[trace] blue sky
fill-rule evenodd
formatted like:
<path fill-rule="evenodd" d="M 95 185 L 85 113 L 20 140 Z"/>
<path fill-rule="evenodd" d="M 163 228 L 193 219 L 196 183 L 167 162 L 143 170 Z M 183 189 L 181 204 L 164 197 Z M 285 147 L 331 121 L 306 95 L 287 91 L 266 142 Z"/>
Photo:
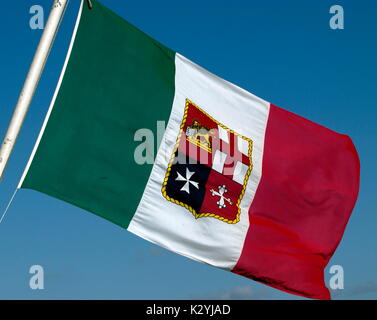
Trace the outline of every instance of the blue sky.
<path fill-rule="evenodd" d="M 345 289 L 333 293 L 334 299 L 377 299 L 377 254 L 376 245 L 377 203 L 375 193 L 377 146 L 376 132 L 377 112 L 376 58 L 377 2 L 372 0 L 346 1 L 243 0 L 137 1 L 101 0 L 101 2 L 156 39 L 218 75 L 277 105 L 351 137 L 356 145 L 361 161 L 361 185 L 358 201 L 341 243 L 326 270 L 326 280 L 330 278 L 329 266 L 336 264 L 343 266 L 345 273 Z M 0 299 L 189 299 L 194 298 L 301 299 L 250 280 L 185 258 L 155 246 L 94 215 L 60 201 L 30 190 L 20 190 L 0 229 Z M 45 9 L 46 19 L 52 0 L 20 0 L 2 2 L 0 25 L 0 136 L 4 135 L 25 76 L 41 34 L 41 30 L 31 30 L 29 26 L 29 7 L 40 4 Z M 71 0 L 63 22 L 3 181 L 0 184 L 0 211 L 5 207 L 17 184 L 31 152 L 57 82 L 68 46 L 79 5 L 79 0 Z M 36 264 L 43 265 L 45 272 L 45 290 L 31 290 L 29 286 L 29 267 Z M 345 30 L 332 30 L 329 26 L 329 8 L 336 3 L 342 5 L 345 12 Z"/>

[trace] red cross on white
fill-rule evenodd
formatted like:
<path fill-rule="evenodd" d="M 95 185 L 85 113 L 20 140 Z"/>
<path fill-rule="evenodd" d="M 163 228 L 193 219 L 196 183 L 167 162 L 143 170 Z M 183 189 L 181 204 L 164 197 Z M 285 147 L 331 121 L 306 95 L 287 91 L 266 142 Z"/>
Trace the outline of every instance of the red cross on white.
<path fill-rule="evenodd" d="M 219 126 L 218 127 L 218 142 L 213 145 L 213 159 L 212 168 L 222 174 L 231 177 L 236 182 L 243 185 L 245 177 L 250 165 L 249 150 L 249 141 Z"/>

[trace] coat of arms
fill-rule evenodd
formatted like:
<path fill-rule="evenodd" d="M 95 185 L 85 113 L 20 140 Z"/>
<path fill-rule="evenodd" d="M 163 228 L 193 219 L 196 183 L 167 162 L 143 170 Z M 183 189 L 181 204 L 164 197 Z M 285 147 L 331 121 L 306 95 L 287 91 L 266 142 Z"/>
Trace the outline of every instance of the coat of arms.
<path fill-rule="evenodd" d="M 252 168 L 252 141 L 221 124 L 187 98 L 184 116 L 173 153 L 168 166 L 162 189 L 163 196 L 168 200 L 189 210 L 195 218 L 210 217 L 216 218 L 228 223 L 238 223 L 240 213 L 240 203 L 244 194 Z"/>

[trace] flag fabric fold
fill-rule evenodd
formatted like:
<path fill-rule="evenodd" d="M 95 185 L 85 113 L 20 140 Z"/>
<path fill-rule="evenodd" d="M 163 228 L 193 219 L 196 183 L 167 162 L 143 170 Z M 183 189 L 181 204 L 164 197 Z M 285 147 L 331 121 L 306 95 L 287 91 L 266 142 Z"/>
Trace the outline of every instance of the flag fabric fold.
<path fill-rule="evenodd" d="M 330 299 L 330 294 L 324 283 L 324 270 L 340 241 L 356 201 L 359 184 L 359 159 L 351 139 L 278 107 L 212 74 L 183 56 L 164 46 L 133 26 L 95 0 L 91 10 L 82 3 L 62 73 L 39 137 L 18 188 L 33 189 L 75 205 L 113 222 L 143 238 L 187 257 L 239 274 L 293 294 L 320 299 Z M 155 131 L 157 121 L 166 122 L 166 129 L 158 148 L 148 140 L 148 132 Z M 153 156 L 154 162 L 140 163 L 139 152 L 144 157 Z"/>

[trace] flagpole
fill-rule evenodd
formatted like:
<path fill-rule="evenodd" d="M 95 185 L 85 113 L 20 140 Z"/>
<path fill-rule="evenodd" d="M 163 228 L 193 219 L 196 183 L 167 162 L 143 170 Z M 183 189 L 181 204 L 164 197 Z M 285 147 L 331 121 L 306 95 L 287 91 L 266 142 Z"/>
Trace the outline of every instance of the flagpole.
<path fill-rule="evenodd" d="M 2 177 L 12 151 L 22 126 L 24 120 L 38 84 L 40 78 L 47 60 L 61 21 L 69 1 L 70 0 L 54 0 L 51 11 L 36 51 L 31 65 L 22 89 L 10 123 L 3 142 L 0 149 L 0 181 Z"/>

